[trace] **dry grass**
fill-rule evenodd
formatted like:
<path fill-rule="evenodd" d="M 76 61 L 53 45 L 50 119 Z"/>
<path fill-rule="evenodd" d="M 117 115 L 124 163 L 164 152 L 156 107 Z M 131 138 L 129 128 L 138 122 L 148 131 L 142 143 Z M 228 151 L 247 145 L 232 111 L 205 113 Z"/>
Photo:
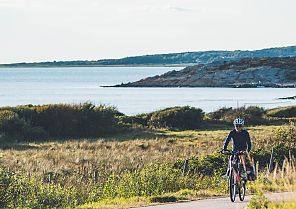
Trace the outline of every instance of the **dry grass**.
<path fill-rule="evenodd" d="M 98 202 L 90 203 L 80 206 L 77 207 L 77 209 L 125 209 L 133 207 L 139 207 L 149 205 L 150 201 L 149 202 L 149 198 L 145 197 L 133 197 L 129 198 L 120 198 L 106 199 Z"/>
<path fill-rule="evenodd" d="M 216 192 L 208 190 L 200 190 L 200 191 L 185 189 L 186 190 L 181 190 L 177 192 L 164 194 L 164 195 L 148 197 L 141 197 L 121 198 L 105 199 L 97 202 L 89 203 L 77 207 L 77 209 L 125 209 L 137 207 L 151 206 L 160 204 L 161 203 L 183 202 L 186 201 L 198 200 L 207 198 L 220 197 L 225 196 L 220 194 Z"/>
<path fill-rule="evenodd" d="M 288 159 L 285 159 L 281 168 L 280 168 L 276 165 L 274 170 L 270 173 L 266 167 L 266 172 L 259 173 L 258 180 L 254 182 L 251 182 L 249 186 L 251 192 L 262 191 L 274 192 L 277 191 L 296 191 L 296 161 L 294 157 L 292 157 Z"/>
<path fill-rule="evenodd" d="M 181 132 L 162 130 L 155 132 L 140 131 L 114 137 L 110 137 L 94 139 L 87 139 L 55 141 L 40 143 L 32 143 L 8 145 L 3 145 L 0 149 L 2 165 L 13 170 L 22 170 L 30 174 L 39 176 L 45 173 L 52 172 L 70 173 L 74 172 L 91 174 L 96 171 L 103 172 L 109 172 L 111 171 L 120 172 L 127 169 L 131 170 L 139 168 L 152 162 L 157 162 L 172 161 L 178 159 L 185 159 L 202 154 L 207 154 L 215 152 L 221 148 L 225 138 L 230 130 L 198 131 L 181 131 Z M 251 136 L 255 145 L 261 144 L 272 138 L 274 134 L 275 126 L 258 126 L 248 128 Z"/>
<path fill-rule="evenodd" d="M 1 166 L 14 170 L 22 170 L 30 176 L 42 178 L 47 178 L 45 182 L 50 178 L 54 181 L 57 174 L 61 176 L 57 182 L 64 186 L 74 187 L 85 191 L 79 193 L 91 196 L 90 192 L 103 182 L 107 182 L 104 178 L 110 176 L 110 172 L 123 175 L 126 170 L 138 170 L 149 163 L 174 161 L 178 159 L 184 159 L 203 154 L 209 154 L 218 151 L 222 146 L 224 139 L 227 135 L 231 127 L 229 129 L 194 131 L 169 131 L 165 130 L 147 131 L 138 131 L 118 136 L 93 139 L 84 139 L 54 140 L 42 143 L 8 144 L 0 144 L 0 161 Z M 296 181 L 295 158 L 285 161 L 283 168 L 270 173 L 265 172 L 260 174 L 257 181 L 249 184 L 250 191 L 254 191 L 260 189 L 266 191 L 287 191 L 296 190 Z M 126 208 L 134 206 L 151 204 L 152 200 L 147 197 L 134 197 L 125 199 L 120 197 L 113 199 L 103 199 L 93 198 L 98 203 L 86 204 L 84 208 Z M 257 126 L 248 128 L 248 129 L 253 140 L 254 148 L 263 147 L 268 148 L 268 143 L 276 139 L 275 130 L 281 126 Z M 210 186 L 204 191 L 195 187 L 189 193 L 185 195 L 184 199 L 196 199 L 224 193 L 219 192 Z M 101 194 L 93 191 L 93 194 L 97 196 Z M 171 194 L 179 197 L 181 201 L 180 194 Z M 213 181 L 213 177 L 209 177 L 209 181 Z"/>
<path fill-rule="evenodd" d="M 289 159 L 285 159 L 282 167 L 280 168 L 276 167 L 273 172 L 268 172 L 268 169 L 264 172 L 260 174 L 258 180 L 249 184 L 250 192 L 255 193 L 252 198 L 248 206 L 249 209 L 262 209 L 266 208 L 275 209 L 294 209 L 296 205 L 296 201 L 278 202 L 272 202 L 267 199 L 263 194 L 266 192 L 279 192 L 296 191 L 296 161 L 294 157 L 290 157 Z"/>
<path fill-rule="evenodd" d="M 296 207 L 296 201 L 294 200 L 295 201 L 290 201 L 275 203 L 270 204 L 268 207 L 270 209 L 295 209 Z"/>

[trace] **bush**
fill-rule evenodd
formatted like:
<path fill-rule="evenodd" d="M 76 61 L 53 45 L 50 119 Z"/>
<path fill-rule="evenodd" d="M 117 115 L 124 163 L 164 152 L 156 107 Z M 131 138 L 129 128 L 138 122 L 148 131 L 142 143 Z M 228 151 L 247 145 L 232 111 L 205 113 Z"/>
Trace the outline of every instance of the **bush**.
<path fill-rule="evenodd" d="M 292 148 L 295 148 L 296 146 L 296 126 L 294 122 L 290 122 L 288 126 L 286 127 L 281 127 L 276 129 L 275 132 L 277 140 L 276 139 L 275 145 L 280 146 Z"/>
<path fill-rule="evenodd" d="M 24 120 L 20 119 L 17 113 L 14 112 L 9 110 L 0 110 L 0 133 L 4 133 L 7 136 L 13 136 L 11 137 L 18 136 L 23 136 L 25 131 L 27 128 L 28 127 Z"/>
<path fill-rule="evenodd" d="M 228 124 L 232 124 L 233 120 L 238 117 L 243 118 L 248 125 L 256 125 L 263 124 L 265 121 L 264 117 L 265 115 L 265 110 L 262 108 L 255 106 L 251 106 L 246 108 L 247 107 L 235 108 L 236 109 L 230 108 L 222 108 L 214 112 L 208 114 L 208 117 L 212 120 L 219 120 L 228 123 Z"/>
<path fill-rule="evenodd" d="M 140 125 L 144 127 L 148 127 L 148 122 L 151 117 L 151 113 L 147 113 L 149 114 L 143 114 L 132 116 L 121 116 L 119 117 L 120 121 L 124 124 L 135 125 Z"/>
<path fill-rule="evenodd" d="M 117 111 L 116 108 L 103 105 L 96 106 L 90 103 L 78 104 L 80 105 L 59 104 L 35 106 L 31 105 L 1 108 L 0 113 L 0 130 L 7 135 L 20 134 L 25 135 L 27 138 L 36 140 L 47 136 L 56 137 L 91 137 L 100 136 L 121 131 L 121 127 L 118 123 L 118 116 L 124 115 Z"/>
<path fill-rule="evenodd" d="M 183 106 L 185 107 L 177 107 L 169 108 L 155 112 L 152 113 L 150 119 L 148 120 L 148 124 L 150 127 L 159 128 L 180 129 L 178 130 L 192 129 L 196 129 L 200 127 L 203 121 L 204 112 L 201 109 L 187 106 Z"/>
<path fill-rule="evenodd" d="M 280 146 L 277 146 L 273 148 L 273 162 L 279 164 L 277 165 L 281 166 L 285 158 L 289 158 L 290 155 L 295 156 L 296 156 L 296 148 L 292 148 Z M 265 168 L 270 162 L 271 152 L 272 150 L 261 149 L 257 149 L 257 150 L 252 151 L 252 156 L 254 159 L 254 161 L 259 163 L 260 167 L 261 168 Z"/>
<path fill-rule="evenodd" d="M 188 174 L 199 174 L 203 175 L 212 176 L 216 173 L 226 172 L 228 164 L 228 157 L 225 155 L 220 154 L 216 154 L 204 155 L 200 157 L 194 157 L 188 160 L 188 166 L 187 170 Z M 184 167 L 184 161 L 179 160 L 174 163 L 174 167 L 180 169 L 181 171 Z"/>
<path fill-rule="evenodd" d="M 296 106 L 288 106 L 290 107 L 286 107 L 271 109 L 267 111 L 267 116 L 271 117 L 284 118 L 291 118 L 296 117 Z"/>
<path fill-rule="evenodd" d="M 31 127 L 27 129 L 25 133 L 25 138 L 28 140 L 32 140 L 36 141 L 37 140 L 41 140 L 39 139 L 43 140 L 47 138 L 48 138 L 48 134 L 45 130 L 44 128 L 40 127 Z"/>
<path fill-rule="evenodd" d="M 224 108 L 220 108 L 219 110 L 209 113 L 208 115 L 210 119 L 215 120 L 223 119 L 226 114 L 233 110 L 230 106 L 230 108 L 222 107 Z"/>
<path fill-rule="evenodd" d="M 270 201 L 264 196 L 263 192 L 260 191 L 258 192 L 254 195 L 252 197 L 250 202 L 248 206 L 248 209 L 263 209 L 268 208 L 268 207 L 270 203 Z"/>

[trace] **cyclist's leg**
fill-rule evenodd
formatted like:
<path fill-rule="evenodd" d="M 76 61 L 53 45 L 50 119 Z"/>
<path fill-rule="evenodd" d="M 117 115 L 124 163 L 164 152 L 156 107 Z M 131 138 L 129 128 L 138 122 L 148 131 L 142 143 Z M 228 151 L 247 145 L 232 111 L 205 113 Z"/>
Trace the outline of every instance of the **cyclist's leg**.
<path fill-rule="evenodd" d="M 246 171 L 246 155 L 245 154 L 241 156 L 242 163 L 244 168 L 245 173 Z"/>

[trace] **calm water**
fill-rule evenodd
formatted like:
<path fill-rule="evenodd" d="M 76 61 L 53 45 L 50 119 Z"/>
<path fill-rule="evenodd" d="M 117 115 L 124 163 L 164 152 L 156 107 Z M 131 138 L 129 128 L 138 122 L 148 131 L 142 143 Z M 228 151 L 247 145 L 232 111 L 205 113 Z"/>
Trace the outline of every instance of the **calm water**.
<path fill-rule="evenodd" d="M 292 96 L 296 95 L 296 89 L 274 89 L 270 88 L 246 89 L 214 88 L 103 88 L 102 85 L 111 85 L 135 81 L 145 77 L 164 73 L 173 69 L 178 70 L 183 69 L 179 67 L 80 67 L 78 68 L 9 68 L 0 69 L 0 106 L 14 106 L 22 104 L 74 103 L 79 103 L 88 101 L 97 104 L 101 103 L 116 106 L 122 112 L 129 115 L 140 113 L 148 112 L 171 106 L 184 105 L 188 105 L 202 108 L 206 112 L 212 111 L 225 106 L 230 107 L 234 107 L 246 105 L 257 105 L 268 108 L 281 106 L 296 105 L 296 100 L 279 100 L 276 98 Z"/>

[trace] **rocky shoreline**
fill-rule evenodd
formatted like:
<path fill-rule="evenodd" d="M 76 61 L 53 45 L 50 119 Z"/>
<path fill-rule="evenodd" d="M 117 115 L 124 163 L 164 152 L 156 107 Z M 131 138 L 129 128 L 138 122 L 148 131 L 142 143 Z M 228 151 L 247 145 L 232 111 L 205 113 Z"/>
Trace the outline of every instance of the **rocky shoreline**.
<path fill-rule="evenodd" d="M 171 71 L 161 75 L 145 78 L 135 82 L 125 83 L 113 86 L 111 87 L 218 87 L 241 88 L 261 88 L 265 87 L 276 88 L 296 88 L 296 57 L 274 57 L 272 58 L 249 58 L 238 61 L 222 62 L 196 65 L 187 67 L 179 71 Z"/>

